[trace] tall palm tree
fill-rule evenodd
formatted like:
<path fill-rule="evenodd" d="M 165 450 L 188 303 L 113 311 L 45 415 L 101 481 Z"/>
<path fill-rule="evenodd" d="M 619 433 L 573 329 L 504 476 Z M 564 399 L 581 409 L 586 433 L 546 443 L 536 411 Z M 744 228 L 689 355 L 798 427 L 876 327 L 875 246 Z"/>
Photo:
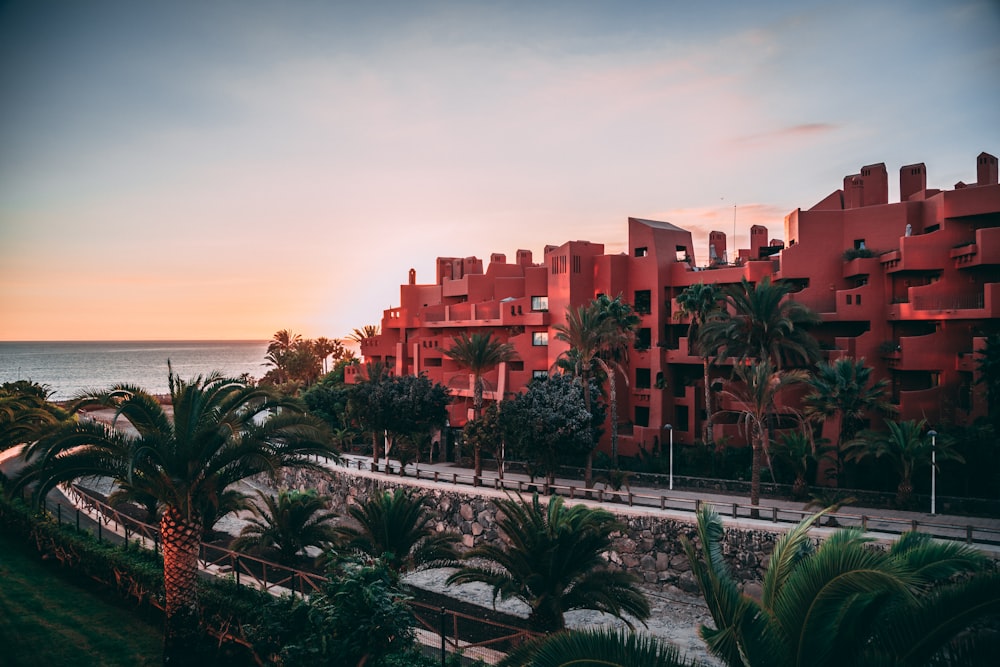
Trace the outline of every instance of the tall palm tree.
<path fill-rule="evenodd" d="M 677 647 L 655 636 L 607 628 L 589 628 L 581 630 L 568 630 L 544 636 L 522 645 L 512 652 L 500 663 L 500 667 L 567 667 L 571 665 L 586 667 L 698 667 L 704 664 L 698 661 L 685 659 Z"/>
<path fill-rule="evenodd" d="M 591 379 L 611 378 L 613 371 L 607 356 L 608 351 L 623 346 L 629 335 L 615 318 L 610 315 L 611 311 L 596 301 L 567 309 L 566 322 L 554 325 L 556 339 L 568 344 L 570 348 L 561 354 L 556 366 L 569 372 L 579 379 L 582 387 L 585 407 L 588 412 L 593 414 L 593 398 L 591 394 Z M 593 485 L 593 450 L 597 443 L 593 443 L 586 457 L 585 472 L 585 486 L 590 489 Z M 613 405 L 611 419 L 614 424 L 617 420 Z"/>
<path fill-rule="evenodd" d="M 873 541 L 858 529 L 839 529 L 815 548 L 808 530 L 826 511 L 807 518 L 778 540 L 766 569 L 759 600 L 741 592 L 725 561 L 721 541 L 725 532 L 720 517 L 707 505 L 698 512 L 697 535 L 701 548 L 701 557 L 689 539 L 680 538 L 716 627 L 702 625 L 699 632 L 711 652 L 729 666 L 819 667 L 849 665 L 987 664 L 947 660 L 956 648 L 975 651 L 982 620 L 1000 614 L 1000 577 L 994 572 L 986 573 L 986 559 L 970 546 L 937 541 L 916 533 L 905 534 L 886 551 L 870 548 Z"/>
<path fill-rule="evenodd" d="M 601 293 L 594 301 L 594 305 L 610 323 L 603 342 L 603 348 L 599 354 L 599 358 L 604 360 L 611 371 L 621 371 L 621 363 L 628 360 L 628 349 L 635 339 L 635 332 L 641 320 L 632 307 L 623 301 L 620 295 L 612 299 Z M 609 396 L 611 455 L 613 468 L 618 468 L 618 428 L 616 378 L 616 372 L 610 372 L 609 377 Z"/>
<path fill-rule="evenodd" d="M 325 511 L 329 506 L 330 497 L 319 495 L 315 489 L 303 491 L 280 489 L 277 495 L 256 491 L 260 502 L 250 503 L 250 509 L 254 515 L 242 529 L 239 537 L 232 545 L 232 550 L 250 553 L 264 554 L 275 551 L 279 563 L 290 565 L 294 564 L 307 547 L 324 547 L 335 540 L 333 521 L 337 516 Z"/>
<path fill-rule="evenodd" d="M 936 445 L 933 450 L 937 461 L 955 460 L 964 463 L 964 458 L 954 450 L 950 441 L 942 438 L 934 444 L 926 432 L 926 420 L 910 420 L 902 422 L 886 421 L 887 431 L 883 433 L 864 431 L 846 446 L 848 460 L 856 461 L 871 457 L 878 459 L 884 457 L 889 460 L 899 477 L 896 500 L 898 507 L 905 508 L 909 506 L 913 492 L 912 476 L 916 469 L 932 465 L 932 444 Z"/>
<path fill-rule="evenodd" d="M 344 351 L 342 342 L 338 339 L 331 339 L 324 337 L 320 337 L 311 342 L 315 354 L 321 359 L 322 371 L 325 376 L 329 369 L 328 362 L 329 359 L 332 355 L 335 361 L 343 357 Z"/>
<path fill-rule="evenodd" d="M 154 497 L 163 507 L 160 519 L 165 595 L 165 663 L 192 664 L 191 652 L 198 643 L 197 571 L 199 546 L 205 527 L 204 513 L 218 507 L 225 492 L 236 482 L 263 473 L 272 476 L 284 466 L 319 467 L 308 459 L 311 454 L 332 454 L 323 424 L 305 414 L 300 404 L 260 387 L 250 387 L 216 373 L 186 381 L 176 377 L 168 362 L 172 416 L 150 393 L 132 385 L 117 385 L 109 389 L 80 397 L 70 410 L 74 413 L 91 406 L 116 410 L 113 425 L 92 421 L 73 421 L 27 448 L 24 457 L 28 465 L 16 488 L 35 483 L 35 499 L 40 499 L 55 485 L 88 476 L 110 477 L 130 493 Z"/>
<path fill-rule="evenodd" d="M 706 445 L 714 445 L 713 418 L 713 410 L 711 398 L 710 360 L 713 355 L 713 350 L 710 345 L 704 344 L 698 335 L 701 326 L 720 310 L 723 293 L 717 284 L 697 283 L 686 288 L 675 298 L 680 309 L 676 314 L 677 318 L 690 317 L 688 336 L 689 341 L 694 341 L 697 350 L 703 361 L 704 398 L 706 413 L 703 440 Z"/>
<path fill-rule="evenodd" d="M 803 415 L 812 422 L 821 423 L 834 418 L 839 418 L 840 426 L 835 448 L 837 471 L 841 469 L 841 453 L 846 443 L 854 438 L 867 416 L 872 413 L 891 414 L 895 408 L 885 399 L 889 381 L 883 378 L 873 382 L 871 367 L 865 365 L 865 359 L 841 358 L 831 362 L 820 362 L 807 381 L 810 390 L 804 399 Z"/>
<path fill-rule="evenodd" d="M 776 410 L 777 399 L 788 386 L 806 381 L 807 373 L 801 370 L 780 371 L 774 368 L 769 361 L 765 360 L 749 366 L 742 365 L 734 368 L 734 378 L 723 391 L 723 395 L 728 397 L 735 403 L 732 411 L 741 415 L 740 420 L 745 426 L 752 448 L 751 494 L 750 502 L 753 507 L 759 505 L 761 465 L 761 455 L 766 456 L 770 468 L 770 455 L 768 447 L 770 441 L 769 420 Z"/>
<path fill-rule="evenodd" d="M 484 387 L 483 374 L 502 363 L 517 359 L 517 354 L 513 346 L 493 337 L 492 331 L 485 334 L 474 333 L 470 336 L 463 332 L 459 336 L 454 338 L 452 347 L 444 351 L 445 355 L 473 374 L 473 411 L 475 420 L 481 419 Z M 477 478 L 482 473 L 481 462 L 481 446 L 474 445 L 474 474 Z"/>
<path fill-rule="evenodd" d="M 772 283 L 769 277 L 765 277 L 755 285 L 745 278 L 738 284 L 725 288 L 725 299 L 727 307 L 710 316 L 703 325 L 699 340 L 703 353 L 712 352 L 717 358 L 734 357 L 739 361 L 768 359 L 779 369 L 786 365 L 809 365 L 819 359 L 819 347 L 808 330 L 820 322 L 819 317 L 804 305 L 788 298 L 794 288 L 791 284 L 780 281 Z"/>
<path fill-rule="evenodd" d="M 453 532 L 437 532 L 431 524 L 431 517 L 426 499 L 400 488 L 392 492 L 373 493 L 366 501 L 348 508 L 347 515 L 354 522 L 335 526 L 336 547 L 341 550 L 361 555 L 369 559 L 380 559 L 394 572 L 401 573 L 454 562 L 458 555 L 455 548 L 458 538 Z"/>
<path fill-rule="evenodd" d="M 564 629 L 564 613 L 576 609 L 591 609 L 608 613 L 624 620 L 631 626 L 628 616 L 644 622 L 650 615 L 649 603 L 637 586 L 639 581 L 633 574 L 611 568 L 603 555 L 611 548 L 611 533 L 621 529 L 621 525 L 610 512 L 581 505 L 567 507 L 562 497 L 552 496 L 546 509 L 535 494 L 531 502 L 512 498 L 498 500 L 498 524 L 506 537 L 507 548 L 485 543 L 465 553 L 464 558 L 473 561 L 448 577 L 447 584 L 482 582 L 493 587 L 494 599 L 520 599 L 530 607 L 529 625 L 536 631 L 547 632 Z"/>
<path fill-rule="evenodd" d="M 289 380 L 287 365 L 289 356 L 303 341 L 302 336 L 287 329 L 281 329 L 274 334 L 268 346 L 265 357 L 267 364 L 273 366 L 276 377 L 275 384 L 282 384 Z"/>
<path fill-rule="evenodd" d="M 815 441 L 811 434 L 805 430 L 796 430 L 782 434 L 781 438 L 776 444 L 774 456 L 787 462 L 795 474 L 795 478 L 792 487 L 792 497 L 801 500 L 806 498 L 808 487 L 807 476 L 820 464 L 832 457 L 832 448 L 824 438 L 820 441 Z"/>

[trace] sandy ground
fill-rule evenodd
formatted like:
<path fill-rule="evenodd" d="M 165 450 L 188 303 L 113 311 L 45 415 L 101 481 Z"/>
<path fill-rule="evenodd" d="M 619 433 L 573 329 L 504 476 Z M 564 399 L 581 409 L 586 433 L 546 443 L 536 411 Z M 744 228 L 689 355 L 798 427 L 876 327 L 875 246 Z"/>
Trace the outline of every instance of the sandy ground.
<path fill-rule="evenodd" d="M 668 594 L 644 590 L 652 606 L 652 614 L 645 628 L 639 623 L 635 629 L 639 632 L 646 632 L 671 642 L 690 658 L 697 658 L 710 665 L 722 665 L 719 661 L 709 655 L 696 629 L 703 623 L 711 623 L 711 617 L 702 599 L 675 589 Z M 458 586 L 445 586 L 445 579 L 454 570 L 446 569 L 435 569 L 412 573 L 406 577 L 406 582 L 413 586 L 440 593 L 468 602 L 488 607 L 492 606 L 492 589 L 485 584 L 475 583 Z M 572 628 L 584 628 L 600 626 L 623 627 L 623 622 L 609 615 L 591 611 L 573 611 L 566 615 L 567 625 Z M 528 607 L 518 600 L 498 601 L 495 608 L 508 613 L 524 617 L 528 615 Z"/>

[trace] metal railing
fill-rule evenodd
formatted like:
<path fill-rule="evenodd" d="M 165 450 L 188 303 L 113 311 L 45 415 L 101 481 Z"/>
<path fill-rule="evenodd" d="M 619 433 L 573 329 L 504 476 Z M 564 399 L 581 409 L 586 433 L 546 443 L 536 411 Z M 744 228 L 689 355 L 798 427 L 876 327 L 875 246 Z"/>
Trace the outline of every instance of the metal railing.
<path fill-rule="evenodd" d="M 706 501 L 657 493 L 642 493 L 604 488 L 587 488 L 571 484 L 550 484 L 542 480 L 532 482 L 519 479 L 502 479 L 498 477 L 476 477 L 472 472 L 464 473 L 420 470 L 419 465 L 404 469 L 405 475 L 399 476 L 399 463 L 392 462 L 382 463 L 374 470 L 374 466 L 359 459 L 354 467 L 358 470 L 369 470 L 397 476 L 404 481 L 408 478 L 476 488 L 485 486 L 500 490 L 563 496 L 572 500 L 584 499 L 612 505 L 676 511 L 695 514 Z M 961 541 L 976 545 L 1000 545 L 1000 529 L 970 524 L 963 525 L 905 518 L 834 512 L 824 516 L 823 526 L 858 527 L 865 531 L 882 535 L 897 535 L 918 530 L 939 539 Z M 816 512 L 763 505 L 753 505 L 736 502 L 709 502 L 721 515 L 735 519 L 751 519 L 768 521 L 775 524 L 795 524 Z"/>

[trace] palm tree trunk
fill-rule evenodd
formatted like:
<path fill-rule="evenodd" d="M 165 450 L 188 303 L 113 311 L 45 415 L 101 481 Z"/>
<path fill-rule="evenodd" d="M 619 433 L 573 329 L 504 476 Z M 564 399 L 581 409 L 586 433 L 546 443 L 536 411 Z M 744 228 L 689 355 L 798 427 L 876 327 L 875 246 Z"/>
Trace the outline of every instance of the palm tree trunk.
<path fill-rule="evenodd" d="M 589 430 L 591 437 L 591 445 L 587 453 L 586 458 L 584 476 L 585 488 L 590 489 L 594 487 L 593 476 L 593 453 L 595 446 L 593 439 L 593 428 Z M 588 415 L 591 415 L 591 422 L 593 421 L 592 417 L 589 375 L 582 372 L 581 377 L 585 408 Z"/>
<path fill-rule="evenodd" d="M 760 496 L 761 474 L 761 457 L 763 445 L 762 440 L 763 436 L 761 429 L 757 428 L 753 438 L 752 452 L 751 490 L 750 503 L 755 508 L 750 511 L 752 518 L 759 518 L 759 512 L 756 507 L 759 503 Z"/>
<path fill-rule="evenodd" d="M 483 385 L 481 375 L 477 374 L 474 380 L 474 419 L 478 421 L 481 417 L 483 400 Z M 481 448 L 478 441 L 473 445 L 474 453 L 474 478 L 478 478 L 482 475 L 481 458 Z"/>
<path fill-rule="evenodd" d="M 612 468 L 618 469 L 618 437 L 617 404 L 616 379 L 612 372 L 610 375 L 609 395 L 610 401 L 610 410 L 611 448 Z"/>
<path fill-rule="evenodd" d="M 706 417 L 704 424 L 704 433 L 703 438 L 705 445 L 714 445 L 713 412 L 711 402 L 710 369 L 709 360 L 707 357 L 703 359 L 704 377 L 704 394 Z"/>
<path fill-rule="evenodd" d="M 198 647 L 202 638 L 199 626 L 199 613 L 197 599 L 198 556 L 203 529 L 199 523 L 186 520 L 176 507 L 168 506 L 161 517 L 160 526 L 162 545 L 164 576 L 165 608 L 164 665 L 179 665 L 196 664 L 198 657 Z"/>

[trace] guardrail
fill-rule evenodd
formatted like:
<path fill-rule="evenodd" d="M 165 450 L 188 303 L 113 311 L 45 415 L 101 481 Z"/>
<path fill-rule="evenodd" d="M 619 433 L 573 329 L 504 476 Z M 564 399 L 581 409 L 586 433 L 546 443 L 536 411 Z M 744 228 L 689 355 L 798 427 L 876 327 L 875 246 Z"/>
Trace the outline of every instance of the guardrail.
<path fill-rule="evenodd" d="M 544 481 L 532 482 L 519 479 L 503 479 L 492 476 L 475 477 L 473 473 L 443 472 L 435 470 L 420 470 L 419 465 L 404 470 L 404 475 L 399 475 L 399 463 L 387 462 L 376 466 L 363 459 L 357 459 L 354 466 L 358 471 L 366 469 L 390 475 L 458 486 L 485 487 L 521 493 L 536 491 L 543 495 L 559 495 L 572 499 L 584 499 L 612 505 L 676 511 L 695 514 L 704 501 L 664 494 L 642 493 L 604 488 L 587 488 L 569 484 L 550 484 Z M 882 535 L 899 535 L 911 531 L 920 531 L 939 539 L 961 541 L 975 545 L 1000 546 L 1000 529 L 970 524 L 963 525 L 905 518 L 834 512 L 824 516 L 823 525 L 833 527 L 858 527 L 865 531 Z M 717 503 L 711 503 L 721 515 L 737 519 L 752 519 L 768 521 L 775 524 L 796 524 L 815 512 L 762 505 L 755 506 L 737 502 Z"/>

